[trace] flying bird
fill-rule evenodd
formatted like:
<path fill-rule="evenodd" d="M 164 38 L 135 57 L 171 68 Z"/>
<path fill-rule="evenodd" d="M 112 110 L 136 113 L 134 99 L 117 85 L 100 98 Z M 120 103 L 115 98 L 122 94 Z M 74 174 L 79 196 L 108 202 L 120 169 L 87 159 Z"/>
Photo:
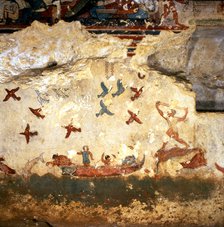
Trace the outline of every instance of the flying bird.
<path fill-rule="evenodd" d="M 38 132 L 37 131 L 31 132 L 30 131 L 30 126 L 28 123 L 27 125 L 24 132 L 22 133 L 20 133 L 20 134 L 25 136 L 27 144 L 28 144 L 30 140 L 30 136 L 31 137 L 38 135 Z"/>
<path fill-rule="evenodd" d="M 131 87 L 132 92 L 134 92 L 135 93 L 133 97 L 131 97 L 131 100 L 134 101 L 134 100 L 139 98 L 143 91 L 143 87 L 142 87 L 138 90 L 137 88 Z"/>
<path fill-rule="evenodd" d="M 141 120 L 136 116 L 138 115 L 132 112 L 133 111 L 128 110 L 129 115 L 130 113 L 130 118 L 129 118 L 127 122 L 126 120 L 126 124 L 128 124 L 128 125 L 134 121 L 135 121 L 140 124 L 142 124 Z"/>
<path fill-rule="evenodd" d="M 102 98 L 106 96 L 109 92 L 111 89 L 110 87 L 109 89 L 105 86 L 104 82 L 100 82 L 102 83 L 100 84 L 103 91 L 102 92 L 100 95 L 97 95 L 98 98 L 102 97 Z"/>
<path fill-rule="evenodd" d="M 30 107 L 29 106 L 30 111 L 36 116 L 38 117 L 36 118 L 42 118 L 42 120 L 45 116 L 46 115 L 42 115 L 40 112 L 43 110 L 40 108 L 34 109 Z"/>
<path fill-rule="evenodd" d="M 125 89 L 122 83 L 122 80 L 118 79 L 117 82 L 117 91 L 111 95 L 113 96 L 113 97 L 121 95 L 125 90 Z"/>
<path fill-rule="evenodd" d="M 81 132 L 81 128 L 77 128 L 72 125 L 72 123 L 68 124 L 70 125 L 64 126 L 63 126 L 67 131 L 65 138 L 68 138 L 70 136 L 71 132 L 75 132 L 73 133 L 77 132 Z"/>
<path fill-rule="evenodd" d="M 17 94 L 15 94 L 19 89 L 19 87 L 16 88 L 11 90 L 6 89 L 4 90 L 8 93 L 7 94 L 4 99 L 3 102 L 8 101 L 11 96 L 14 100 L 20 101 L 19 100 L 22 98 L 15 95 Z"/>
<path fill-rule="evenodd" d="M 96 117 L 99 117 L 101 114 L 101 116 L 105 113 L 111 116 L 115 114 L 111 112 L 110 112 L 107 107 L 103 102 L 103 100 L 100 101 L 101 111 L 100 109 L 99 113 L 96 113 Z"/>

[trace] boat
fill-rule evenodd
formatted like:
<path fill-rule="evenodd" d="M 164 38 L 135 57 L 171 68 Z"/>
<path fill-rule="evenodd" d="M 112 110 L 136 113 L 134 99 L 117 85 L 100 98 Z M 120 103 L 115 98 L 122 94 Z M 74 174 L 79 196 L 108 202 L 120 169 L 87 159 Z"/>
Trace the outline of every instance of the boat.
<path fill-rule="evenodd" d="M 157 160 L 160 162 L 164 162 L 172 158 L 177 157 L 181 157 L 191 153 L 201 153 L 203 152 L 201 148 L 194 148 L 190 149 L 175 147 L 168 149 L 162 148 L 160 149 L 156 152 L 155 157 L 159 159 Z"/>
<path fill-rule="evenodd" d="M 145 155 L 144 155 L 141 161 L 138 164 L 137 162 L 130 165 L 115 165 L 117 166 L 106 165 L 97 167 L 91 166 L 83 166 L 79 165 L 69 166 L 63 166 L 59 167 L 62 169 L 62 175 L 69 175 L 79 177 L 102 177 L 117 176 L 131 174 L 139 170 L 143 167 L 145 160 Z"/>
<path fill-rule="evenodd" d="M 198 152 L 200 153 L 195 154 L 190 161 L 180 163 L 183 167 L 184 168 L 193 169 L 198 168 L 204 166 L 206 166 L 207 162 L 207 161 L 204 156 L 204 153 L 202 152 Z"/>

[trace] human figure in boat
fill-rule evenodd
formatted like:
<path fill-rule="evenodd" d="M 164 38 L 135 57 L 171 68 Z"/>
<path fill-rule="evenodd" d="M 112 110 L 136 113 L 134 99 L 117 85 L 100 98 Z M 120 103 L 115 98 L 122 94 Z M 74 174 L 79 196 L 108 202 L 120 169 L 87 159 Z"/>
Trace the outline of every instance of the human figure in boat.
<path fill-rule="evenodd" d="M 89 147 L 85 145 L 84 147 L 83 145 L 83 150 L 79 152 L 77 152 L 78 155 L 82 155 L 83 163 L 83 165 L 87 167 L 90 166 L 90 157 L 92 161 L 93 159 L 94 161 L 92 153 L 89 151 Z"/>
<path fill-rule="evenodd" d="M 122 0 L 118 1 L 114 0 L 98 0 L 96 3 L 96 7 L 93 7 L 90 11 L 91 15 L 95 18 L 97 18 L 101 20 L 111 18 L 115 18 L 134 19 L 147 19 L 148 17 L 148 13 L 144 10 L 140 8 L 138 3 L 132 0 Z"/>
<path fill-rule="evenodd" d="M 137 164 L 137 163 L 136 159 L 134 155 L 129 155 L 131 156 L 126 156 L 124 160 L 122 161 L 122 165 L 127 166 L 132 166 Z"/>
<path fill-rule="evenodd" d="M 106 155 L 103 153 L 101 157 L 101 161 L 103 162 L 105 166 L 109 166 L 111 163 L 111 159 L 110 155 Z"/>
<path fill-rule="evenodd" d="M 49 165 L 61 167 L 59 166 L 69 166 L 73 165 L 72 161 L 67 156 L 63 155 L 54 154 L 52 157 L 53 161 L 52 162 L 48 162 L 46 163 L 47 167 Z"/>
<path fill-rule="evenodd" d="M 168 107 L 170 107 L 170 105 L 166 103 L 163 103 L 159 101 L 156 102 L 156 107 L 160 115 L 166 120 L 169 127 L 166 133 L 169 137 L 174 139 L 175 140 L 179 143 L 185 146 L 183 147 L 187 149 L 189 147 L 188 143 L 181 138 L 180 139 L 179 134 L 177 130 L 177 126 L 176 125 L 180 122 L 181 122 L 185 121 L 188 114 L 188 108 L 176 107 L 177 108 L 185 111 L 185 114 L 181 117 L 177 117 L 176 114 L 176 110 L 172 109 L 171 110 L 171 111 L 166 114 L 161 110 L 161 106 Z"/>

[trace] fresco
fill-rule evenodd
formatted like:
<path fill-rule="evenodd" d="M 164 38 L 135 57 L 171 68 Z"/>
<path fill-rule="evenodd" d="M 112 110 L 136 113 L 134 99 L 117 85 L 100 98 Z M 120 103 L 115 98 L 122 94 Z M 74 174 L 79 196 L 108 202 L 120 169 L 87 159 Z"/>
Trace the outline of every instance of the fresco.
<path fill-rule="evenodd" d="M 69 224 L 79 226 L 123 226 L 128 225 L 138 226 L 151 225 L 172 226 L 201 226 L 201 222 L 208 226 L 223 226 L 223 133 L 223 113 L 197 113 L 195 107 L 195 94 L 190 83 L 169 73 L 170 68 L 180 72 L 185 66 L 188 55 L 181 57 L 188 45 L 189 40 L 195 28 L 190 28 L 178 33 L 171 31 L 163 31 L 159 36 L 146 36 L 136 48 L 136 55 L 131 58 L 127 57 L 127 47 L 131 41 L 106 34 L 92 35 L 78 22 L 67 23 L 60 21 L 52 27 L 35 21 L 30 28 L 8 35 L 0 36 L 1 49 L 0 60 L 0 104 L 1 108 L 0 115 L 0 194 L 2 199 L 0 205 L 0 226 L 17 220 L 17 225 L 22 219 L 27 225 L 36 224 L 46 224 L 62 226 Z M 168 71 L 159 70 L 159 67 L 152 67 L 153 59 L 147 57 L 161 52 Z M 164 5 L 166 11 L 163 24 L 171 16 L 171 24 L 176 23 L 173 17 L 175 10 L 168 3 Z M 171 0 L 176 6 L 181 3 Z"/>
<path fill-rule="evenodd" d="M 1 3 L 1 13 L 0 17 L 2 25 L 23 25 L 30 24 L 32 21 L 37 20 L 44 21 L 52 24 L 61 19 L 67 20 L 78 19 L 84 19 L 88 17 L 90 19 L 96 19 L 100 21 L 107 19 L 119 19 L 142 20 L 147 20 L 156 26 L 161 26 L 161 28 L 170 29 L 178 28 L 179 29 L 186 29 L 187 26 L 179 22 L 178 10 L 176 5 L 183 4 L 183 5 L 188 4 L 187 1 L 181 0 L 169 0 L 165 1 L 159 0 L 154 0 L 146 1 L 142 0 L 114 1 L 115 0 L 98 1 L 92 2 L 88 0 L 82 1 L 73 0 L 69 1 L 47 1 L 41 0 L 35 1 L 29 0 L 19 0 L 14 2 L 6 0 Z M 167 18 L 171 18 L 172 22 L 167 25 Z M 132 23 L 138 25 L 137 21 Z M 83 7 L 87 11 L 83 12 Z"/>
<path fill-rule="evenodd" d="M 177 100 L 173 100 L 169 103 L 155 100 L 151 107 L 157 112 L 154 117 L 158 118 L 157 122 L 165 120 L 167 126 L 164 125 L 159 136 L 162 147 L 155 152 L 150 154 L 152 163 L 149 164 L 156 167 L 150 171 L 145 166 L 144 174 L 151 174 L 154 172 L 154 177 L 164 173 L 159 171 L 161 163 L 165 163 L 170 160 L 177 157 L 184 157 L 184 161 L 179 162 L 183 169 L 194 169 L 207 166 L 206 151 L 203 147 L 195 147 L 184 138 L 179 131 L 180 127 L 186 127 L 186 121 L 189 121 L 189 107 L 183 106 Z M 61 154 L 53 154 L 52 161 L 47 161 L 46 166 L 52 167 L 56 166 L 60 168 L 62 175 L 66 175 L 80 177 L 101 177 L 122 175 L 131 174 L 144 168 L 145 160 L 149 151 L 139 152 L 138 144 L 144 143 L 144 140 L 136 141 L 134 146 L 123 144 L 121 150 L 125 155 L 119 158 L 119 152 L 116 154 L 108 152 L 108 153 L 103 152 L 97 155 L 101 159 L 95 163 L 95 152 L 92 153 L 86 144 L 81 151 L 71 150 L 67 150 L 67 155 Z M 114 80 L 112 85 L 110 78 L 100 83 L 100 87 L 96 87 L 99 95 L 95 95 L 94 99 L 97 104 L 100 99 L 101 110 L 94 115 L 96 119 L 100 118 L 105 119 L 111 118 L 114 123 L 119 117 L 114 105 L 113 100 L 122 96 L 123 103 L 129 107 L 124 112 L 123 128 L 125 124 L 131 128 L 124 128 L 132 132 L 132 124 L 137 129 L 138 125 L 142 125 L 146 128 L 141 127 L 140 130 L 148 130 L 147 123 L 152 116 L 147 110 L 142 104 L 146 98 L 152 91 L 147 85 L 141 86 L 141 80 L 145 78 L 145 74 L 142 79 L 139 72 L 135 78 L 139 88 L 135 87 L 131 84 L 124 87 L 122 80 L 124 79 Z M 67 126 L 60 126 L 66 130 L 64 138 L 72 141 L 80 138 L 77 133 L 85 134 L 85 127 L 89 120 L 82 119 L 79 123 L 80 116 L 76 115 Z M 51 106 L 52 102 L 45 102 L 42 108 L 36 108 L 26 107 L 26 112 L 30 111 L 32 115 L 29 114 L 30 123 L 35 116 L 37 120 L 42 119 L 44 123 L 48 117 L 45 109 L 46 105 Z M 40 161 L 44 163 L 43 155 L 46 153 L 42 152 L 40 155 L 27 162 L 22 168 L 22 176 L 28 179 L 34 166 Z M 25 131 L 18 134 L 25 136 L 26 145 L 32 142 L 39 139 L 35 137 L 43 137 L 44 135 L 35 130 L 27 122 Z M 15 89 L 6 89 L 7 95 L 2 102 L 8 101 L 12 96 L 11 103 L 21 99 L 21 97 L 16 96 L 15 92 L 19 91 L 19 86 Z M 15 174 L 11 168 L 2 163 L 2 171 L 6 173 L 11 173 Z M 76 161 L 73 163 L 72 158 L 79 154 L 82 158 L 82 165 Z M 223 172 L 222 167 L 215 163 L 212 164 L 221 172 Z M 66 101 L 70 96 L 62 96 L 62 100 Z M 141 105 L 137 109 L 134 105 L 139 101 Z M 166 134 L 167 141 L 163 140 L 163 133 Z M 131 156 L 127 151 L 135 151 Z M 124 83 L 129 84 L 126 77 Z M 104 127 L 100 121 L 97 124 Z M 110 106 L 114 113 L 107 108 Z M 145 113 L 148 115 L 148 120 L 146 120 Z M 139 155 L 144 157 L 141 159 L 138 158 Z M 108 75 L 103 75 L 106 79 Z M 56 99 L 57 94 L 54 93 Z M 150 143 L 154 142 L 150 139 Z M 90 163 L 94 160 L 94 164 Z M 92 117 L 95 118 L 92 112 Z M 56 122 L 56 125 L 61 123 Z M 150 149 L 145 147 L 144 149 Z"/>

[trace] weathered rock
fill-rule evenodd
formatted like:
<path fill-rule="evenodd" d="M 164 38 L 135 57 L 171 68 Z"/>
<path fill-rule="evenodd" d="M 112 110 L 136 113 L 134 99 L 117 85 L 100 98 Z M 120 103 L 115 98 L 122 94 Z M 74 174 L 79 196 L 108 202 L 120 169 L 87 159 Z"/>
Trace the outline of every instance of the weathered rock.
<path fill-rule="evenodd" d="M 30 76 L 33 74 L 31 69 L 41 69 L 54 66 L 62 66 L 63 64 L 67 64 L 78 61 L 81 59 L 96 58 L 101 58 L 111 56 L 116 59 L 122 59 L 126 57 L 126 47 L 130 41 L 124 40 L 122 41 L 117 38 L 111 37 L 103 34 L 97 37 L 97 38 L 86 31 L 79 22 L 66 23 L 61 21 L 52 27 L 35 21 L 32 26 L 10 35 L 0 36 L 0 72 L 1 70 L 0 82 L 4 82 L 12 80 L 12 78 L 22 74 Z"/>
<path fill-rule="evenodd" d="M 224 106 L 223 100 L 224 94 L 224 76 L 223 78 L 224 66 L 223 64 L 224 60 L 224 30 L 220 29 L 220 27 L 197 27 L 195 31 L 192 29 L 187 32 L 176 34 L 165 32 L 161 35 L 157 37 L 147 37 L 139 46 L 137 50 L 137 55 L 134 61 L 144 60 L 144 56 L 148 55 L 148 64 L 150 68 L 158 71 L 167 75 L 176 76 L 177 78 L 189 81 L 193 84 L 193 89 L 197 94 L 197 110 L 223 110 Z M 151 44 L 145 48 L 147 43 Z"/>

